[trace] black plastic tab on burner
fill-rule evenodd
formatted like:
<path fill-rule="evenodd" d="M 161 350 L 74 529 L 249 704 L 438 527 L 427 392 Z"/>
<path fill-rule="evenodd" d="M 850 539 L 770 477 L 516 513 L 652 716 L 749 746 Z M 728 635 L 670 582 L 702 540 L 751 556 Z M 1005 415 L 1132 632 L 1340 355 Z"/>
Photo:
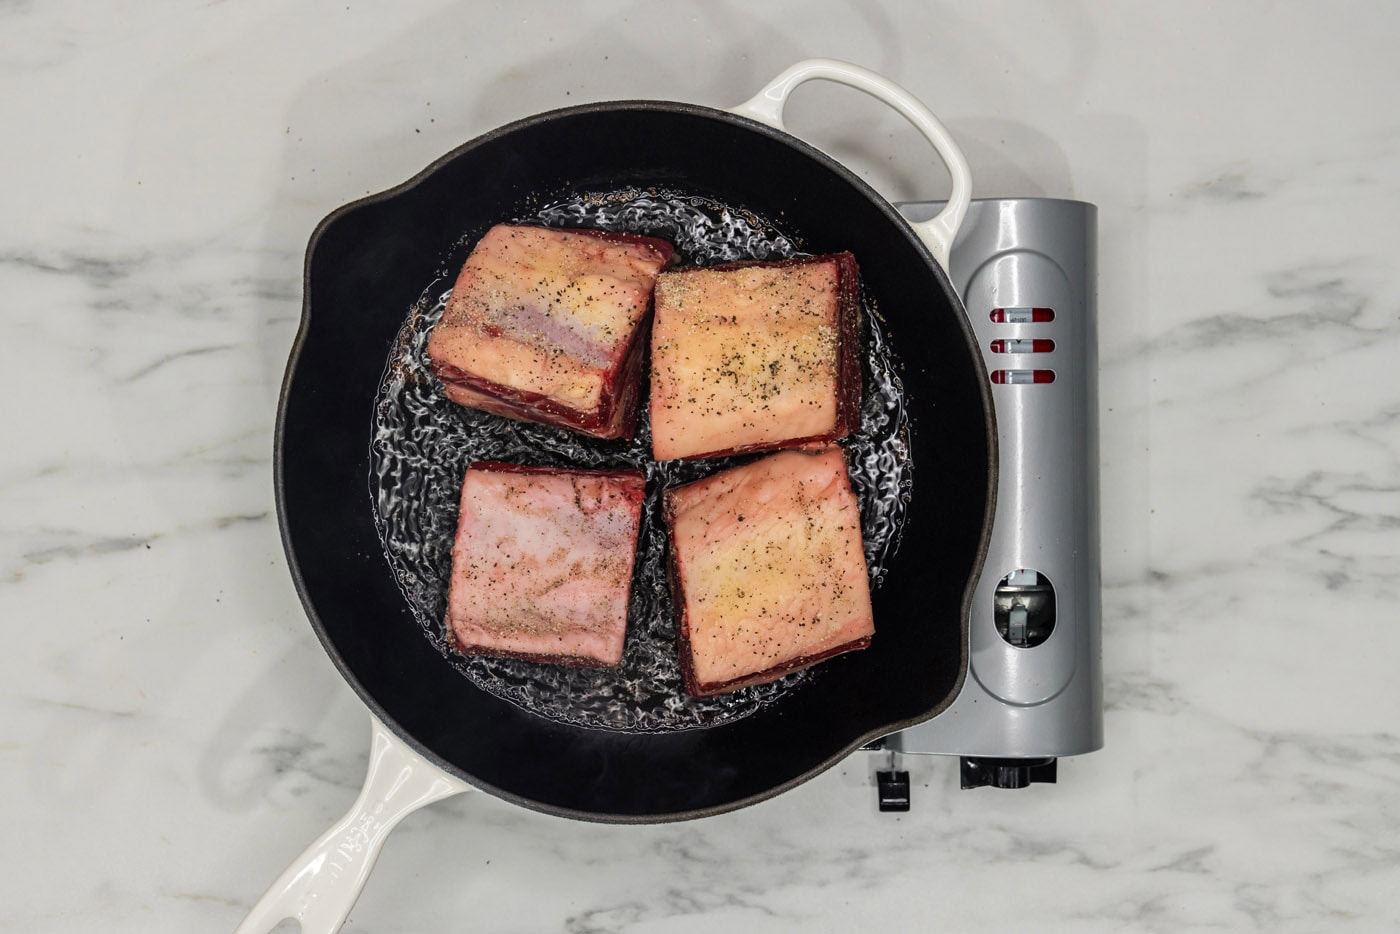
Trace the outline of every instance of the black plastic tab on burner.
<path fill-rule="evenodd" d="M 1000 788 L 1023 788 L 1032 783 L 1056 783 L 1057 758 L 1024 758 L 960 757 L 961 787 L 967 789 L 985 786 Z"/>
<path fill-rule="evenodd" d="M 879 771 L 876 776 L 878 789 L 879 811 L 884 812 L 907 812 L 910 808 L 910 780 L 908 771 Z"/>

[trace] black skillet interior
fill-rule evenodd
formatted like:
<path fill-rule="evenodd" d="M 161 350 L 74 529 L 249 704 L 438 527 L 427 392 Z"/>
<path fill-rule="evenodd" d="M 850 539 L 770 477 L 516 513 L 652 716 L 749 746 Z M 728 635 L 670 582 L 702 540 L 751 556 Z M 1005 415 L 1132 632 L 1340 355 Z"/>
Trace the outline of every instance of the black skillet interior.
<path fill-rule="evenodd" d="M 325 649 L 364 701 L 410 745 L 468 781 L 522 805 L 570 817 L 626 823 L 696 817 L 753 803 L 809 778 L 871 738 L 934 715 L 953 700 L 968 665 L 963 591 L 980 559 L 995 466 L 985 377 L 959 302 L 945 276 L 890 206 L 835 161 L 791 137 L 722 111 L 682 104 L 635 102 L 584 106 L 528 118 L 468 143 L 399 188 L 354 203 L 328 217 L 312 237 L 306 265 L 303 320 L 284 384 L 277 437 L 277 496 L 284 543 L 300 595 Z M 393 340 L 409 308 L 458 244 L 546 197 L 629 186 L 662 186 L 702 194 L 780 220 L 809 253 L 851 250 L 900 357 L 913 424 L 914 487 L 902 545 L 873 601 L 878 632 L 870 649 L 833 660 L 810 682 L 737 722 L 682 732 L 633 734 L 572 726 L 543 719 L 479 689 L 444 660 L 416 622 L 380 548 L 369 490 L 369 437 L 375 392 Z"/>

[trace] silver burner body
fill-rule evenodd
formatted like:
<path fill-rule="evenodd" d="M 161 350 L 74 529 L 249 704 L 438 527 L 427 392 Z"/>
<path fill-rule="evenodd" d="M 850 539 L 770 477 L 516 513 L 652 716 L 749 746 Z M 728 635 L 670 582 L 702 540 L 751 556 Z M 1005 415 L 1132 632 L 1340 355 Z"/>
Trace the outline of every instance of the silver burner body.
<path fill-rule="evenodd" d="M 1102 747 L 1100 632 L 1101 605 L 1097 413 L 1096 256 L 1097 209 L 1092 204 L 1058 199 L 992 199 L 974 201 L 951 254 L 951 281 L 963 299 L 989 374 L 997 424 L 999 474 L 994 525 L 984 566 L 971 596 L 969 673 L 955 702 L 934 719 L 886 738 L 885 748 L 901 753 L 1032 759 L 1084 754 Z M 914 221 L 932 217 L 942 205 L 931 202 L 898 205 Z"/>

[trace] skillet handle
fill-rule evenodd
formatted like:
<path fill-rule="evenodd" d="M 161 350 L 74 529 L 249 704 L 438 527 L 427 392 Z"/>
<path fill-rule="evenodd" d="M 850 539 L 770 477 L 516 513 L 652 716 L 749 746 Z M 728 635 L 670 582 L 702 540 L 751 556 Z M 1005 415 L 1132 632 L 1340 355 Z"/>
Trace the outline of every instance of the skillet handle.
<path fill-rule="evenodd" d="M 935 218 L 910 225 L 946 272 L 948 268 L 950 249 L 965 216 L 971 197 L 971 176 L 966 158 L 941 121 L 919 101 L 902 88 L 882 76 L 857 65 L 830 59 L 807 59 L 789 67 L 749 100 L 730 111 L 784 131 L 783 112 L 788 97 L 797 86 L 813 79 L 831 80 L 866 92 L 899 112 L 929 141 L 947 167 L 952 178 L 952 190 L 946 205 Z"/>
<path fill-rule="evenodd" d="M 298 921 L 302 934 L 333 934 L 341 927 L 358 898 L 388 834 L 405 816 L 430 803 L 472 789 L 469 785 L 441 770 L 399 740 L 376 718 L 371 716 L 372 746 L 365 783 L 356 802 L 345 815 L 292 862 L 248 914 L 235 934 L 267 934 L 286 918 Z"/>

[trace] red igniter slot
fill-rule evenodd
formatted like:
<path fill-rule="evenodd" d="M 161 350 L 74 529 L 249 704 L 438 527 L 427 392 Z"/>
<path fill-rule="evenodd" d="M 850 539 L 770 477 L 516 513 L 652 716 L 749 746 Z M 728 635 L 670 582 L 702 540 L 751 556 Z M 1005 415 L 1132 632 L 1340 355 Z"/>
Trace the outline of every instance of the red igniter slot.
<path fill-rule="evenodd" d="M 1012 370 L 997 370 L 992 372 L 990 376 L 991 380 L 994 384 L 1018 385 L 1031 384 L 1044 384 L 1054 382 L 1055 376 L 1054 371 L 1039 369 L 1034 370 L 1024 369 L 1014 369 Z"/>
<path fill-rule="evenodd" d="M 993 353 L 1048 353 L 1053 351 L 1055 346 L 1054 341 L 1049 339 L 996 339 L 991 342 L 990 347 Z"/>
<path fill-rule="evenodd" d="M 1043 323 L 1053 321 L 1055 316 L 1053 309 L 1045 307 L 1016 306 L 1012 307 L 996 308 L 991 311 L 990 320 L 996 323 Z"/>

